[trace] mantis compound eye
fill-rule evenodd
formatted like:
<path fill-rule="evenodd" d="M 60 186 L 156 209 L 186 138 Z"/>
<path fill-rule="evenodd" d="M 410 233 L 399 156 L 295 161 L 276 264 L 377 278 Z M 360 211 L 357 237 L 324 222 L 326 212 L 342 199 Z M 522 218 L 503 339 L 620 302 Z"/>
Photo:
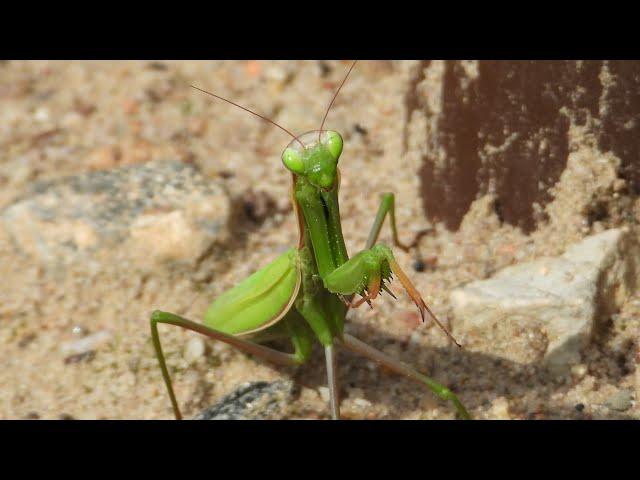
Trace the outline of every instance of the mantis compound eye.
<path fill-rule="evenodd" d="M 295 173 L 300 174 L 304 174 L 304 162 L 302 157 L 299 152 L 292 148 L 286 148 L 282 155 L 282 160 L 286 168 Z"/>
<path fill-rule="evenodd" d="M 327 148 L 333 157 L 336 162 L 337 162 L 342 152 L 343 146 L 343 140 L 341 136 L 337 132 L 331 131 L 326 131 L 324 134 L 323 143 Z"/>

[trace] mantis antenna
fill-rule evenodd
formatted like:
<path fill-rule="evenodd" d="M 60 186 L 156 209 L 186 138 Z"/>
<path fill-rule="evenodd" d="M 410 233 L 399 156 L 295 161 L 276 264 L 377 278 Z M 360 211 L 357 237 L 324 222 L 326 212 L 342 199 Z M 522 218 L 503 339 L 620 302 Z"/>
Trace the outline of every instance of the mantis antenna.
<path fill-rule="evenodd" d="M 255 112 L 232 101 L 210 92 L 202 89 L 191 84 L 191 87 L 204 93 L 211 96 L 224 101 L 235 106 L 256 116 L 274 125 L 282 130 L 291 136 L 295 140 L 304 148 L 304 146 L 300 140 L 295 135 L 285 128 L 267 117 Z"/>
<path fill-rule="evenodd" d="M 345 83 L 350 74 L 358 60 L 355 60 L 348 71 L 334 95 L 326 111 L 321 124 L 319 132 L 319 137 L 318 141 L 320 142 L 321 136 L 322 130 L 323 132 L 323 127 L 329 112 L 332 106 L 342 87 Z"/>

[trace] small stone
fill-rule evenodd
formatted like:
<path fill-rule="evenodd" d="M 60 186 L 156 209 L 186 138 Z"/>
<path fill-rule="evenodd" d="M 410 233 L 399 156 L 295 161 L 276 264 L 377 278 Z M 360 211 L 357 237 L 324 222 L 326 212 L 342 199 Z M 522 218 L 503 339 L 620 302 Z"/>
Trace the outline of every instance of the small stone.
<path fill-rule="evenodd" d="M 582 403 L 579 403 L 575 405 L 575 410 L 579 412 L 580 412 L 584 411 L 585 407 L 586 406 Z"/>
<path fill-rule="evenodd" d="M 75 335 L 86 335 L 87 333 L 86 329 L 83 327 L 79 325 L 75 325 L 72 329 L 72 333 Z"/>
<path fill-rule="evenodd" d="M 574 377 L 579 380 L 583 378 L 588 373 L 588 369 L 587 365 L 583 364 L 579 364 L 571 367 L 571 372 Z"/>
<path fill-rule="evenodd" d="M 199 337 L 193 337 L 188 341 L 186 346 L 184 355 L 187 362 L 191 364 L 195 362 L 204 355 L 206 350 L 206 346 L 203 338 Z"/>
<path fill-rule="evenodd" d="M 85 355 L 97 349 L 101 346 L 109 342 L 114 338 L 111 332 L 104 330 L 88 336 L 81 339 L 63 343 L 60 348 L 62 354 L 68 357 L 81 355 Z"/>
<path fill-rule="evenodd" d="M 610 397 L 605 403 L 606 406 L 613 410 L 623 412 L 631 408 L 633 398 L 633 394 L 630 390 L 624 389 L 618 391 Z"/>
<path fill-rule="evenodd" d="M 48 109 L 44 107 L 40 107 L 35 111 L 34 115 L 34 119 L 39 122 L 43 122 L 41 123 L 47 122 L 50 118 L 50 114 Z"/>
<path fill-rule="evenodd" d="M 317 389 L 320 396 L 323 400 L 323 401 L 328 402 L 330 401 L 330 392 L 328 387 L 327 387 L 322 386 Z"/>
<path fill-rule="evenodd" d="M 488 413 L 490 418 L 502 420 L 506 420 L 510 419 L 509 406 L 508 400 L 504 397 L 497 397 L 492 403 L 490 409 Z"/>
<path fill-rule="evenodd" d="M 411 347 L 417 348 L 421 346 L 424 339 L 424 336 L 419 329 L 414 329 L 409 336 L 408 343 Z"/>
<path fill-rule="evenodd" d="M 419 259 L 415 261 L 414 260 L 413 267 L 416 272 L 424 272 L 426 267 L 426 265 L 424 261 L 420 259 Z"/>
<path fill-rule="evenodd" d="M 363 398 L 354 398 L 352 401 L 354 405 L 355 406 L 362 409 L 367 409 L 371 407 L 372 403 L 367 400 Z"/>

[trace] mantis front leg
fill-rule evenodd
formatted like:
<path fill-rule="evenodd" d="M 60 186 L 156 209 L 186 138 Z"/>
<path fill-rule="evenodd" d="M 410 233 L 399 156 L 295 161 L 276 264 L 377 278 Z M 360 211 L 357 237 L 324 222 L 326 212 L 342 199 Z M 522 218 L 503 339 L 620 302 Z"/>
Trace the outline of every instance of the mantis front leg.
<path fill-rule="evenodd" d="M 396 261 L 389 247 L 383 244 L 377 244 L 370 249 L 361 251 L 344 264 L 336 269 L 324 279 L 324 285 L 329 291 L 338 295 L 347 296 L 358 294 L 362 295 L 365 301 L 370 301 L 376 297 L 380 288 L 387 290 L 383 282 L 390 280 L 392 273 L 396 275 L 406 291 L 418 308 L 424 321 L 427 315 L 438 325 L 457 346 L 461 346 L 455 339 L 448 330 L 437 318 L 428 307 L 415 287 Z M 358 302 L 348 306 L 356 306 L 363 302 Z"/>
<path fill-rule="evenodd" d="M 408 246 L 401 243 L 398 237 L 395 216 L 395 199 L 393 193 L 385 193 L 383 197 L 367 241 L 366 248 L 336 269 L 324 279 L 325 285 L 331 292 L 348 297 L 350 302 L 353 294 L 361 294 L 363 298 L 355 303 L 348 303 L 348 307 L 357 307 L 364 302 L 368 303 L 376 298 L 381 288 L 393 296 L 383 283 L 391 278 L 391 273 L 395 274 L 420 311 L 423 321 L 427 315 L 434 321 L 459 348 L 460 345 L 446 328 L 437 318 L 425 303 L 421 296 L 408 277 L 398 264 L 389 248 L 382 244 L 374 245 L 378 237 L 387 213 L 390 213 L 394 244 L 403 249 L 409 249 L 426 231 L 420 232 L 412 244 Z M 368 293 L 364 294 L 365 288 Z"/>

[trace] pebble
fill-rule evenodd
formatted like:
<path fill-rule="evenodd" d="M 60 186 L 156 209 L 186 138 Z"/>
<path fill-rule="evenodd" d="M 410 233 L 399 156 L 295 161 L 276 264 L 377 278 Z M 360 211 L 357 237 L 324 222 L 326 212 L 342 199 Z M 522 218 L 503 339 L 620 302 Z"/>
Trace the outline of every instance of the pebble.
<path fill-rule="evenodd" d="M 363 398 L 354 398 L 352 401 L 354 405 L 355 406 L 359 408 L 366 409 L 372 407 L 372 403 L 367 400 Z"/>
<path fill-rule="evenodd" d="M 605 403 L 606 406 L 613 410 L 623 412 L 631 408 L 632 404 L 633 394 L 630 390 L 624 389 L 623 390 L 619 390 L 608 399 Z"/>
<path fill-rule="evenodd" d="M 187 342 L 184 355 L 187 362 L 191 364 L 195 362 L 199 359 L 204 356 L 206 349 L 206 345 L 204 339 L 200 337 L 193 337 Z"/>
<path fill-rule="evenodd" d="M 426 265 L 424 261 L 419 259 L 417 260 L 415 260 L 413 264 L 413 269 L 417 272 L 424 272 L 426 268 Z"/>
<path fill-rule="evenodd" d="M 578 364 L 571 367 L 571 372 L 574 377 L 579 380 L 583 378 L 588 373 L 588 369 L 587 365 L 583 364 Z"/>
<path fill-rule="evenodd" d="M 507 420 L 511 418 L 509 411 L 509 404 L 508 400 L 504 397 L 497 397 L 492 403 L 489 412 L 489 417 L 495 419 L 503 420 Z"/>
<path fill-rule="evenodd" d="M 78 340 L 74 340 L 69 342 L 63 343 L 60 348 L 61 353 L 66 357 L 86 354 L 109 342 L 114 338 L 111 332 L 104 330 Z"/>
<path fill-rule="evenodd" d="M 44 107 L 40 107 L 35 111 L 34 115 L 34 119 L 39 122 L 45 123 L 46 122 L 50 119 L 50 114 L 48 109 Z"/>
<path fill-rule="evenodd" d="M 323 400 L 323 401 L 328 402 L 330 401 L 330 392 L 328 387 L 322 386 L 317 389 L 320 396 Z"/>

